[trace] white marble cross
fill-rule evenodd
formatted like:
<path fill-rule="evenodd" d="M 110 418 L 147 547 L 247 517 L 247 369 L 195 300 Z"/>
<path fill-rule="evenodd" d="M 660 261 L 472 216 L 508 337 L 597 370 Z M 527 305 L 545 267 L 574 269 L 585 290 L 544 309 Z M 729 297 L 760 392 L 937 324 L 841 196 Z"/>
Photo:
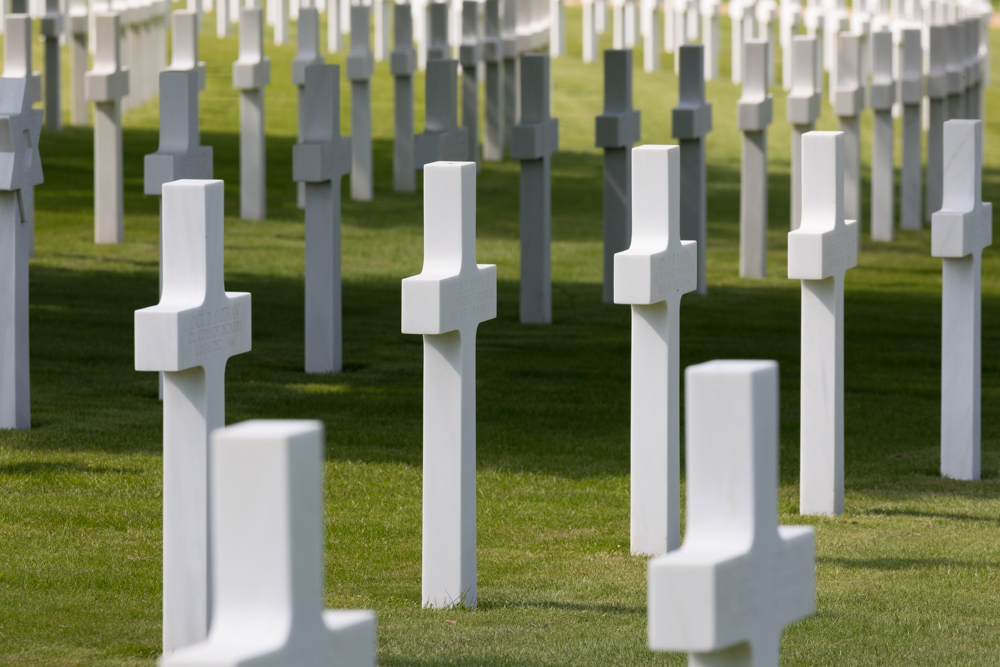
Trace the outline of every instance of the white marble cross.
<path fill-rule="evenodd" d="M 552 320 L 551 287 L 551 156 L 558 148 L 558 120 L 550 117 L 550 60 L 548 54 L 523 54 L 520 61 L 521 105 L 520 121 L 514 129 L 511 144 L 511 158 L 521 161 L 519 200 L 520 232 L 520 323 L 549 324 Z"/>
<path fill-rule="evenodd" d="M 0 254 L 3 270 L 0 274 L 0 429 L 30 429 L 29 306 L 28 281 L 29 235 L 30 212 L 25 205 L 24 189 L 42 183 L 43 177 L 38 145 L 40 138 L 43 111 L 32 109 L 28 78 L 4 78 L 0 79 Z"/>
<path fill-rule="evenodd" d="M 159 147 L 156 153 L 146 155 L 144 161 L 144 194 L 160 196 L 163 184 L 182 179 L 211 179 L 213 174 L 213 147 L 200 145 L 200 136 L 198 102 L 198 72 L 194 69 L 178 70 L 168 69 L 160 72 L 160 118 Z M 174 12 L 175 19 L 182 12 Z"/>
<path fill-rule="evenodd" d="M 444 2 L 432 2 L 428 7 L 429 37 L 427 51 L 427 60 L 446 59 L 450 58 L 450 48 L 448 42 L 448 4 Z"/>
<path fill-rule="evenodd" d="M 922 36 L 919 28 L 901 30 L 901 43 L 900 92 L 902 107 L 902 147 L 900 227 L 904 229 L 920 229 L 922 225 L 921 189 L 922 185 L 922 151 L 921 106 L 923 95 L 923 63 Z"/>
<path fill-rule="evenodd" d="M 642 27 L 643 49 L 643 69 L 647 72 L 654 72 L 659 70 L 661 65 L 661 24 L 656 19 L 656 10 L 660 0 L 640 0 L 640 12 Z"/>
<path fill-rule="evenodd" d="M 120 16 L 116 13 L 98 13 L 95 19 L 96 50 L 93 69 L 85 74 L 85 91 L 87 100 L 94 103 L 94 234 L 96 243 L 122 243 L 124 239 L 123 207 L 123 154 L 121 116 L 121 99 L 129 92 L 130 72 L 121 66 L 120 43 Z"/>
<path fill-rule="evenodd" d="M 503 85 L 503 146 L 509 150 L 512 144 L 513 130 L 519 120 L 520 100 L 520 70 L 518 58 L 519 48 L 519 43 L 517 31 L 517 2 L 513 0 L 503 0 L 501 7 L 503 21 L 502 25 L 501 38 L 503 57 L 503 73 L 502 77 Z"/>
<path fill-rule="evenodd" d="M 465 161 L 479 162 L 479 102 L 478 68 L 483 56 L 483 51 L 478 34 L 478 16 L 479 2 L 475 0 L 464 0 L 462 4 L 462 42 L 459 49 L 459 61 L 462 68 L 462 126 L 468 129 Z"/>
<path fill-rule="evenodd" d="M 295 145 L 293 151 L 293 179 L 305 185 L 305 369 L 307 373 L 329 373 L 342 371 L 341 237 L 341 178 L 351 171 L 352 138 L 340 136 L 339 65 L 320 64 L 307 67 L 305 73 L 303 131 L 303 140 Z"/>
<path fill-rule="evenodd" d="M 485 62 L 485 128 L 482 158 L 487 161 L 502 162 L 504 143 L 504 119 L 503 115 L 504 95 L 503 44 L 501 38 L 501 0 L 485 0 L 485 37 L 483 41 L 483 58 Z"/>
<path fill-rule="evenodd" d="M 929 51 L 927 81 L 928 112 L 929 120 L 927 131 L 926 186 L 926 204 L 924 217 L 929 222 L 933 213 L 941 208 L 943 180 L 943 125 L 947 118 L 948 79 L 946 70 L 947 62 L 947 28 L 943 25 L 930 25 L 929 30 L 928 43 Z"/>
<path fill-rule="evenodd" d="M 819 60 L 819 48 L 815 37 L 805 37 L 797 34 L 792 40 L 791 57 L 792 89 L 785 101 L 785 116 L 792 128 L 792 230 L 797 230 L 802 219 L 802 135 L 815 129 L 819 114 L 820 96 L 816 82 L 816 64 Z"/>
<path fill-rule="evenodd" d="M 738 128 L 743 134 L 741 170 L 740 213 L 740 255 L 739 276 L 746 278 L 766 278 L 767 259 L 768 197 L 767 129 L 771 122 L 773 114 L 773 102 L 768 90 L 768 63 L 770 51 L 769 42 L 762 40 L 745 40 L 742 60 L 744 69 L 742 78 L 743 88 L 737 110 Z"/>
<path fill-rule="evenodd" d="M 677 57 L 680 61 L 679 101 L 672 114 L 672 136 L 678 139 L 681 151 L 681 238 L 697 241 L 698 255 L 698 294 L 707 294 L 706 268 L 706 242 L 707 232 L 706 209 L 706 170 L 705 143 L 707 135 L 712 130 L 712 104 L 705 100 L 703 56 L 704 45 L 699 44 L 686 44 L 679 47 Z"/>
<path fill-rule="evenodd" d="M 651 561 L 648 566 L 648 615 L 649 647 L 654 651 L 687 651 L 690 667 L 778 667 L 780 643 L 783 627 L 815 613 L 815 534 L 811 526 L 779 526 L 777 522 L 778 452 L 778 367 L 775 361 L 725 361 L 702 363 L 686 368 L 686 534 L 681 549 Z"/>
<path fill-rule="evenodd" d="M 428 61 L 425 82 L 426 90 L 425 101 L 425 130 L 415 137 L 414 145 L 417 169 L 423 169 L 426 164 L 444 160 L 464 160 L 467 154 L 468 128 L 458 126 L 457 117 L 457 72 L 458 64 L 455 60 L 432 59 Z"/>
<path fill-rule="evenodd" d="M 700 9 L 702 20 L 702 42 L 705 48 L 704 53 L 704 77 L 706 81 L 719 79 L 719 53 L 720 47 L 719 22 L 720 2 L 716 0 L 701 0 Z"/>
<path fill-rule="evenodd" d="M 351 82 L 351 139 L 352 143 L 350 179 L 351 199 L 357 201 L 371 201 L 373 197 L 372 119 L 371 79 L 374 69 L 374 58 L 369 42 L 370 7 L 355 4 L 351 9 L 351 40 L 350 51 L 347 58 L 347 77 Z"/>
<path fill-rule="evenodd" d="M 87 0 L 69 0 L 69 6 L 67 30 L 72 39 L 71 53 L 72 73 L 72 81 L 71 88 L 72 94 L 71 115 L 70 122 L 74 125 L 86 125 L 89 119 L 89 111 L 87 101 L 85 97 L 85 75 L 89 63 L 87 43 L 88 27 L 88 11 Z"/>
<path fill-rule="evenodd" d="M 198 42 L 198 14 L 191 10 L 177 10 L 172 13 L 172 58 L 169 70 L 184 71 L 193 70 L 197 72 L 198 90 L 203 91 L 206 86 L 206 64 L 199 59 Z"/>
<path fill-rule="evenodd" d="M 394 0 L 372 0 L 370 10 L 373 16 L 373 33 L 374 37 L 373 56 L 375 62 L 382 62 L 389 58 L 389 38 L 390 14 L 394 9 Z"/>
<path fill-rule="evenodd" d="M 296 55 L 292 62 L 292 69 L 291 76 L 293 84 L 297 87 L 298 114 L 297 123 L 297 142 L 303 142 L 303 130 L 305 109 L 304 102 L 305 69 L 311 65 L 325 62 L 320 50 L 319 41 L 319 22 L 318 11 L 311 7 L 304 7 L 300 9 L 297 30 L 297 48 Z M 305 207 L 305 185 L 300 183 L 297 188 L 297 204 L 300 209 Z"/>
<path fill-rule="evenodd" d="M 45 124 L 47 130 L 60 130 L 62 126 L 61 99 L 61 79 L 60 40 L 63 30 L 63 18 L 60 8 L 60 0 L 45 0 L 45 12 L 40 21 L 40 33 L 45 42 L 44 61 L 45 83 Z"/>
<path fill-rule="evenodd" d="M 254 420 L 215 430 L 211 437 L 211 539 L 214 612 L 208 639 L 161 658 L 160 667 L 197 667 L 258 664 L 285 665 L 335 665 L 347 667 L 375 667 L 375 613 L 363 610 L 324 610 L 324 570 L 325 534 L 323 516 L 325 436 L 322 421 Z"/>
<path fill-rule="evenodd" d="M 42 100 L 42 82 L 40 73 L 32 70 L 32 31 L 31 18 L 26 14 L 7 14 L 4 23 L 5 27 L 3 43 L 4 57 L 2 78 L 25 78 L 30 105 L 34 105 Z M 28 257 L 34 257 L 35 201 L 33 184 L 27 182 L 20 191 L 20 200 L 22 208 L 23 219 L 26 224 L 26 242 L 28 249 Z"/>
<path fill-rule="evenodd" d="M 596 61 L 599 44 L 599 39 L 596 26 L 597 20 L 596 13 L 598 9 L 596 0 L 581 0 L 582 14 L 582 58 L 584 63 L 590 63 Z"/>
<path fill-rule="evenodd" d="M 943 258 L 941 421 L 941 472 L 944 477 L 974 481 L 980 478 L 981 420 L 981 271 L 983 249 L 992 245 L 992 205 L 981 201 L 982 147 L 982 120 L 952 120 L 944 124 L 944 183 L 942 207 L 932 217 L 932 256 Z"/>
<path fill-rule="evenodd" d="M 839 127 L 843 134 L 844 158 L 844 216 L 857 222 L 857 231 L 860 240 L 861 220 L 861 164 L 860 149 L 861 145 L 860 118 L 864 108 L 864 88 L 861 78 L 861 35 L 843 32 L 838 35 L 838 48 L 836 54 L 836 61 L 835 84 L 834 114 L 839 117 Z"/>
<path fill-rule="evenodd" d="M 955 21 L 946 26 L 947 59 L 945 69 L 948 89 L 947 106 L 947 120 L 960 119 L 964 117 L 965 105 L 966 73 L 962 56 L 964 35 L 961 25 Z"/>
<path fill-rule="evenodd" d="M 641 112 L 633 108 L 633 54 L 631 50 L 604 50 L 604 111 L 595 120 L 595 146 L 604 149 L 603 174 L 603 283 L 602 298 L 605 303 L 613 303 L 614 297 L 615 255 L 629 247 L 631 236 L 632 174 L 632 145 L 641 139 Z"/>
<path fill-rule="evenodd" d="M 413 192 L 415 188 L 413 74 L 416 69 L 416 53 L 413 47 L 413 27 L 411 6 L 407 3 L 395 4 L 394 13 L 394 49 L 391 55 L 390 66 L 394 81 L 394 124 L 393 147 L 393 189 L 398 192 Z"/>
<path fill-rule="evenodd" d="M 782 52 L 782 86 L 785 91 L 791 91 L 793 78 L 792 73 L 792 68 L 794 61 L 793 40 L 798 34 L 802 21 L 802 11 L 801 0 L 782 0 L 779 5 L 779 41 Z"/>
<path fill-rule="evenodd" d="M 897 82 L 893 77 L 893 51 L 892 34 L 888 29 L 871 33 L 872 77 L 870 88 L 870 105 L 874 112 L 872 142 L 871 177 L 871 223 L 870 232 L 872 240 L 883 241 L 892 241 L 894 237 L 895 209 L 894 126 L 891 109 L 896 101 Z"/>
<path fill-rule="evenodd" d="M 437 162 L 424 167 L 424 262 L 421 274 L 402 280 L 402 333 L 424 335 L 422 598 L 422 606 L 441 607 L 476 605 L 476 334 L 479 324 L 496 317 L 496 266 L 475 263 L 476 167 L 474 163 Z"/>
<path fill-rule="evenodd" d="M 633 230 L 630 248 L 614 256 L 614 301 L 632 305 L 631 404 L 631 553 L 659 556 L 680 546 L 680 395 L 679 322 L 681 296 L 696 288 L 697 242 L 680 240 L 680 149 L 675 146 L 640 146 L 631 151 Z"/>
<path fill-rule="evenodd" d="M 138 371 L 163 371 L 163 648 L 165 654 L 205 639 L 212 611 L 208 534 L 208 438 L 211 431 L 225 425 L 225 370 L 229 357 L 251 350 L 251 295 L 224 291 L 223 248 L 223 181 L 183 180 L 163 184 L 162 201 L 162 292 L 159 305 L 135 311 L 135 366 Z"/>
<path fill-rule="evenodd" d="M 267 159 L 265 128 L 265 89 L 271 78 L 270 59 L 264 55 L 263 9 L 258 8 L 242 8 L 239 26 L 239 55 L 233 66 L 233 87 L 240 92 L 240 217 L 249 220 L 264 220 L 267 215 L 266 163 Z"/>
<path fill-rule="evenodd" d="M 859 240 L 856 221 L 844 219 L 844 138 L 842 132 L 810 132 L 802 140 L 802 184 L 803 208 L 801 226 L 788 234 L 788 278 L 801 280 L 800 481 L 800 514 L 837 515 L 843 511 L 844 477 L 843 427 L 844 413 L 843 340 L 845 271 L 856 266 Z"/>

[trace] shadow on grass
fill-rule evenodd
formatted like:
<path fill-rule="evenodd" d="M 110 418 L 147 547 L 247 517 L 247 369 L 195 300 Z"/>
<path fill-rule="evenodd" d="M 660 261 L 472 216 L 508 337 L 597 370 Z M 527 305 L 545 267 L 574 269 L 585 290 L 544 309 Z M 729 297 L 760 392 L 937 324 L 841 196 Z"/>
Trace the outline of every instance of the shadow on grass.
<path fill-rule="evenodd" d="M 832 565 L 855 570 L 901 571 L 908 570 L 928 570 L 932 568 L 955 568 L 976 569 L 992 567 L 993 563 L 987 560 L 979 561 L 960 560 L 944 558 L 885 558 L 855 559 L 839 557 L 820 557 L 816 558 L 817 564 Z"/>
<path fill-rule="evenodd" d="M 907 517 L 965 521 L 988 523 L 1000 525 L 1000 517 L 993 516 L 989 517 L 957 513 L 931 512 L 909 509 L 875 508 L 855 513 L 860 516 L 871 516 L 894 517 L 900 516 Z"/>
<path fill-rule="evenodd" d="M 477 602 L 478 608 L 485 611 L 508 609 L 519 609 L 526 608 L 572 612 L 625 615 L 645 616 L 647 612 L 646 608 L 641 606 L 631 606 L 618 604 L 598 603 L 589 604 L 581 603 L 560 602 L 548 600 L 515 600 L 500 598 L 492 594 L 488 597 L 480 596 Z"/>

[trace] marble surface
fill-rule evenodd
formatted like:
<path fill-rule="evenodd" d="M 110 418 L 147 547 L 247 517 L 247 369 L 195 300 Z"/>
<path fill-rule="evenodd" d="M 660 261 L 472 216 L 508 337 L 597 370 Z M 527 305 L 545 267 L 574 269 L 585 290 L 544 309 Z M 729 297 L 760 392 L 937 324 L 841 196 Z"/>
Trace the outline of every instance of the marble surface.
<path fill-rule="evenodd" d="M 741 161 L 740 217 L 740 254 L 739 275 L 744 278 L 765 278 L 767 271 L 768 184 L 767 143 L 767 129 L 771 122 L 773 114 L 773 100 L 768 91 L 768 81 L 769 43 L 763 40 L 745 40 L 742 60 L 744 69 L 742 94 L 737 103 L 737 127 L 744 134 Z"/>

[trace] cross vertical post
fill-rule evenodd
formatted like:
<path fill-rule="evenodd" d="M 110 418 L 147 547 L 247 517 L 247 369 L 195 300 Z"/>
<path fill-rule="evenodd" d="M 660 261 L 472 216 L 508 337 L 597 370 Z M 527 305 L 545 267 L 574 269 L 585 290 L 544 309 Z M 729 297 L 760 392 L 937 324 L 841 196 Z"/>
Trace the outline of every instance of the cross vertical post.
<path fill-rule="evenodd" d="M 163 649 L 166 654 L 205 639 L 212 615 L 209 538 L 208 434 L 225 424 L 225 370 L 229 357 L 251 350 L 251 295 L 225 291 L 223 260 L 223 181 L 211 180 L 182 180 L 162 185 L 162 255 L 163 287 L 159 305 L 135 311 L 135 366 L 138 371 L 162 371 L 163 387 Z"/>
<path fill-rule="evenodd" d="M 816 63 L 819 57 L 818 45 L 815 37 L 794 36 L 791 41 L 791 90 L 786 100 L 786 119 L 792 127 L 791 146 L 791 230 L 798 229 L 801 221 L 802 207 L 801 182 L 802 175 L 801 154 L 801 144 L 803 135 L 814 130 L 820 110 L 820 98 L 815 80 L 816 74 Z"/>
<path fill-rule="evenodd" d="M 842 132 L 810 132 L 803 137 L 802 150 L 803 213 L 800 227 L 788 234 L 788 277 L 801 281 L 800 480 L 800 513 L 832 516 L 843 512 L 844 478 L 844 383 L 843 362 L 844 282 L 845 272 L 856 265 L 859 237 L 856 231 L 857 221 L 844 219 L 844 140 Z"/>
<path fill-rule="evenodd" d="M 329 373 L 342 371 L 341 231 L 341 178 L 351 172 L 352 137 L 340 137 L 339 65 L 318 64 L 306 67 L 304 93 L 303 140 L 293 147 L 293 179 L 305 186 L 305 372 L 310 373 Z"/>
<path fill-rule="evenodd" d="M 458 126 L 457 113 L 457 73 L 458 63 L 453 60 L 432 59 L 428 61 L 425 82 L 426 89 L 425 100 L 425 131 L 416 136 L 414 142 L 417 169 L 422 169 L 427 164 L 439 161 L 460 161 L 465 159 L 467 152 L 468 132 L 467 128 Z"/>
<path fill-rule="evenodd" d="M 582 0 L 581 4 L 583 13 L 582 20 L 582 58 L 584 63 L 589 63 L 594 62 L 597 58 L 599 39 L 596 27 L 596 13 L 598 9 L 596 0 Z"/>
<path fill-rule="evenodd" d="M 61 97 L 61 69 L 59 39 L 62 33 L 63 18 L 61 13 L 59 0 L 45 0 L 45 12 L 40 23 L 40 33 L 44 39 L 45 45 L 44 65 L 45 79 L 45 125 L 48 130 L 62 130 Z"/>
<path fill-rule="evenodd" d="M 86 74 L 86 98 L 94 104 L 94 218 L 95 244 L 124 242 L 123 153 L 121 118 L 121 99 L 129 92 L 130 72 L 121 66 L 120 43 L 120 16 L 116 13 L 98 13 L 95 19 L 96 50 L 93 69 Z"/>
<path fill-rule="evenodd" d="M 929 70 L 927 76 L 927 92 L 929 112 L 929 123 L 927 131 L 926 192 L 926 203 L 924 219 L 929 222 L 932 218 L 932 214 L 941 208 L 943 181 L 943 126 L 948 114 L 948 77 L 946 69 L 948 56 L 947 29 L 945 25 L 931 25 L 929 29 Z"/>
<path fill-rule="evenodd" d="M 872 144 L 871 179 L 871 221 L 870 234 L 873 241 L 892 241 L 894 237 L 895 215 L 894 142 L 894 126 L 891 109 L 896 101 L 897 82 L 893 77 L 893 52 L 892 33 L 886 29 L 871 34 L 872 76 L 870 87 L 870 104 L 874 112 Z"/>
<path fill-rule="evenodd" d="M 485 0 L 485 38 L 483 42 L 483 58 L 485 62 L 485 118 L 486 124 L 482 158 L 487 161 L 501 162 L 503 158 L 504 138 L 504 116 L 503 45 L 501 37 L 501 14 L 503 2 L 510 2 L 514 0 Z"/>
<path fill-rule="evenodd" d="M 375 62 L 381 62 L 389 58 L 389 36 L 390 14 L 394 5 L 393 0 L 373 0 L 371 7 L 374 19 L 374 36 L 373 57 Z"/>
<path fill-rule="evenodd" d="M 297 27 L 297 34 L 296 55 L 292 62 L 292 69 L 291 74 L 292 82 L 297 88 L 297 142 L 303 142 L 303 120 L 305 112 L 304 104 L 305 68 L 311 65 L 325 62 L 319 50 L 319 35 L 318 14 L 316 9 L 309 7 L 300 9 Z M 305 187 L 303 183 L 299 183 L 297 187 L 297 206 L 302 210 L 305 206 Z"/>
<path fill-rule="evenodd" d="M 448 29 L 449 25 L 448 6 L 446 2 L 432 2 L 428 7 L 428 16 L 429 34 L 427 54 L 427 60 L 444 59 L 450 59 L 450 48 L 448 42 Z"/>
<path fill-rule="evenodd" d="M 70 0 L 68 16 L 68 32 L 72 41 L 71 47 L 72 81 L 71 87 L 72 95 L 70 122 L 74 125 L 86 125 L 89 119 L 89 111 L 85 93 L 85 75 L 89 62 L 87 45 L 88 23 L 88 13 L 87 0 Z"/>
<path fill-rule="evenodd" d="M 550 117 L 550 60 L 548 54 L 523 54 L 520 59 L 521 85 L 521 119 L 513 132 L 510 157 L 521 161 L 519 206 L 520 224 L 520 323 L 549 324 L 552 320 L 551 287 L 551 156 L 558 148 L 558 120 Z"/>
<path fill-rule="evenodd" d="M 702 20 L 702 42 L 705 48 L 704 55 L 704 77 L 706 81 L 719 79 L 719 53 L 720 45 L 719 22 L 719 2 L 715 0 L 701 0 L 700 9 Z"/>
<path fill-rule="evenodd" d="M 640 0 L 640 8 L 642 16 L 643 32 L 643 69 L 647 72 L 654 72 L 660 70 L 662 49 L 660 45 L 661 39 L 661 27 L 660 22 L 656 20 L 656 8 L 659 0 Z"/>
<path fill-rule="evenodd" d="M 399 3 L 394 6 L 394 49 L 391 55 L 390 66 L 394 81 L 394 125 L 393 148 L 393 186 L 395 192 L 413 192 L 415 188 L 414 110 L 413 74 L 416 69 L 416 53 L 413 47 L 413 13 L 410 3 Z"/>
<path fill-rule="evenodd" d="M 604 150 L 603 171 L 603 281 L 602 298 L 604 303 L 614 303 L 615 254 L 627 249 L 631 241 L 632 194 L 631 155 L 633 144 L 641 139 L 641 116 L 638 110 L 633 109 L 633 54 L 631 50 L 604 50 L 604 112 L 595 119 L 595 144 Z"/>
<path fill-rule="evenodd" d="M 0 162 L 3 166 L 0 178 L 0 429 L 30 429 L 31 421 L 30 400 L 29 310 L 28 273 L 30 214 L 24 195 L 27 187 L 42 183 L 43 177 L 38 145 L 40 137 L 43 111 L 32 109 L 29 78 L 2 77 L 0 83 Z M 5 36 L 12 41 L 13 37 L 9 31 Z M 8 16 L 7 28 L 12 26 Z"/>
<path fill-rule="evenodd" d="M 947 59 L 945 68 L 945 72 L 948 89 L 947 104 L 947 120 L 962 119 L 965 114 L 965 72 L 962 57 L 962 41 L 964 37 L 961 26 L 956 22 L 945 25 Z"/>
<path fill-rule="evenodd" d="M 373 183 L 371 79 L 374 69 L 374 60 L 369 41 L 370 8 L 359 4 L 351 7 L 351 19 L 352 27 L 350 51 L 347 60 L 347 74 L 351 84 L 351 112 L 352 142 L 350 180 L 351 199 L 357 201 L 371 201 L 373 197 Z"/>
<path fill-rule="evenodd" d="M 815 613 L 815 534 L 811 526 L 781 526 L 777 524 L 778 450 L 778 367 L 775 361 L 726 361 L 704 363 L 686 368 L 686 535 L 681 548 L 648 563 L 648 615 L 649 647 L 654 651 L 687 651 L 689 667 L 776 667 L 779 663 L 780 640 L 784 626 Z"/>
<path fill-rule="evenodd" d="M 267 190 L 266 183 L 267 153 L 265 129 L 265 89 L 271 78 L 270 59 L 264 55 L 264 41 L 263 10 L 259 8 L 242 8 L 239 26 L 239 55 L 233 66 L 233 87 L 240 92 L 240 217 L 249 220 L 264 220 L 267 216 Z"/>
<path fill-rule="evenodd" d="M 923 54 L 920 29 L 903 29 L 901 35 L 901 44 L 900 91 L 902 107 L 902 158 L 900 196 L 901 203 L 900 220 L 900 227 L 904 229 L 920 229 L 922 225 L 922 144 L 921 107 L 923 96 Z"/>
<path fill-rule="evenodd" d="M 745 40 L 744 45 L 743 64 L 744 68 L 742 95 L 737 104 L 738 127 L 743 133 L 741 168 L 740 223 L 740 257 L 739 276 L 746 278 L 765 278 L 767 271 L 768 186 L 767 147 L 767 129 L 771 122 L 773 114 L 773 102 L 767 86 L 769 50 L 769 43 L 763 40 Z"/>
<path fill-rule="evenodd" d="M 707 135 L 712 130 L 712 104 L 705 100 L 703 59 L 704 55 L 704 45 L 687 44 L 679 46 L 677 57 L 680 61 L 679 102 L 672 112 L 672 136 L 678 139 L 681 151 L 681 239 L 697 241 L 698 257 L 698 294 L 707 295 L 706 264 L 706 241 L 707 233 L 706 210 L 706 170 L 705 143 Z"/>
<path fill-rule="evenodd" d="M 844 159 L 844 215 L 849 219 L 856 221 L 860 244 L 861 225 L 861 151 L 860 117 L 864 107 L 864 88 L 861 81 L 861 37 L 856 34 L 842 32 L 837 36 L 838 44 L 835 73 L 830 78 L 836 80 L 833 108 L 839 119 L 839 126 L 843 135 Z"/>
<path fill-rule="evenodd" d="M 422 594 L 422 607 L 476 606 L 476 335 L 479 324 L 496 317 L 496 266 L 475 263 L 476 164 L 437 162 L 424 169 L 424 262 L 421 274 L 402 280 L 402 333 L 424 335 Z"/>
<path fill-rule="evenodd" d="M 980 479 L 981 439 L 981 269 L 983 249 L 992 245 L 992 204 L 981 202 L 982 144 L 982 120 L 953 120 L 944 124 L 944 174 L 942 207 L 932 217 L 932 256 L 943 258 L 942 303 L 941 476 L 964 480 Z"/>
<path fill-rule="evenodd" d="M 206 64 L 199 59 L 198 42 L 198 16 L 190 10 L 179 10 L 172 13 L 173 26 L 172 37 L 172 59 L 169 69 L 173 71 L 197 71 L 198 91 L 204 91 L 206 87 Z"/>
<path fill-rule="evenodd" d="M 520 100 L 520 62 L 518 58 L 517 11 L 517 0 L 502 0 L 501 8 L 503 21 L 502 25 L 501 38 L 503 57 L 503 73 L 502 77 L 503 85 L 503 145 L 508 151 L 512 149 L 513 129 L 519 120 Z"/>
<path fill-rule="evenodd" d="M 629 303 L 632 311 L 630 501 L 631 553 L 658 556 L 680 547 L 680 394 L 679 322 L 681 297 L 696 288 L 697 242 L 680 240 L 680 149 L 675 146 L 641 146 L 632 151 L 632 194 L 634 223 L 631 248 L 614 255 L 614 303 Z"/>

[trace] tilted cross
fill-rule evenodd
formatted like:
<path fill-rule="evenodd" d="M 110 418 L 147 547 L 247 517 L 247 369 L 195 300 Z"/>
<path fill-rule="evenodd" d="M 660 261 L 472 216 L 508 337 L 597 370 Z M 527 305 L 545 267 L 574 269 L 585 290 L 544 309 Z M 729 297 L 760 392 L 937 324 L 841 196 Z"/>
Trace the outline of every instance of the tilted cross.
<path fill-rule="evenodd" d="M 223 181 L 181 180 L 163 185 L 162 292 L 159 304 L 135 312 L 135 366 L 138 371 L 163 371 L 163 501 L 164 507 L 163 632 L 165 653 L 205 638 L 211 613 L 208 536 L 208 438 L 211 431 L 225 425 L 225 370 L 229 358 L 251 349 L 251 295 L 224 291 L 223 240 Z"/>
<path fill-rule="evenodd" d="M 697 242 L 680 240 L 680 149 L 676 146 L 642 146 L 632 150 L 632 235 L 630 248 L 614 255 L 615 303 L 632 304 L 631 412 L 631 553 L 661 556 L 680 545 L 679 321 L 681 296 L 697 287 Z"/>
<path fill-rule="evenodd" d="M 844 285 L 845 272 L 857 264 L 857 221 L 844 219 L 844 140 L 842 132 L 809 132 L 802 139 L 802 226 L 788 234 L 788 277 L 802 281 L 800 460 L 800 512 L 804 514 L 836 515 L 843 511 L 843 357 Z"/>
<path fill-rule="evenodd" d="M 358 667 L 375 664 L 375 614 L 369 611 L 324 610 L 323 455 L 325 443 L 323 423 L 317 421 L 253 420 L 216 430 L 212 435 L 211 458 L 212 565 L 215 608 L 207 640 L 183 648 L 160 661 L 162 667 L 201 665 L 264 663 L 275 665 L 348 665 Z"/>
<path fill-rule="evenodd" d="M 944 172 L 942 208 L 932 214 L 932 256 L 943 258 L 941 471 L 943 476 L 956 479 L 973 480 L 980 478 L 981 438 L 981 273 L 983 249 L 992 244 L 992 205 L 981 201 L 982 147 L 982 120 L 952 120 L 944 123 Z"/>
<path fill-rule="evenodd" d="M 778 667 L 781 636 L 784 626 L 815 612 L 815 549 L 813 527 L 777 525 L 778 419 L 778 366 L 774 361 L 714 361 L 686 368 L 686 533 L 682 548 L 648 563 L 648 611 L 649 645 L 653 651 L 687 651 L 691 667 L 719 665 L 734 667 Z"/>
<path fill-rule="evenodd" d="M 402 280 L 402 333 L 424 335 L 423 477 L 422 606 L 476 605 L 476 335 L 479 324 L 496 317 L 496 266 L 475 263 L 476 204 L 476 163 L 437 162 L 424 167 L 424 262 L 421 274 Z"/>

